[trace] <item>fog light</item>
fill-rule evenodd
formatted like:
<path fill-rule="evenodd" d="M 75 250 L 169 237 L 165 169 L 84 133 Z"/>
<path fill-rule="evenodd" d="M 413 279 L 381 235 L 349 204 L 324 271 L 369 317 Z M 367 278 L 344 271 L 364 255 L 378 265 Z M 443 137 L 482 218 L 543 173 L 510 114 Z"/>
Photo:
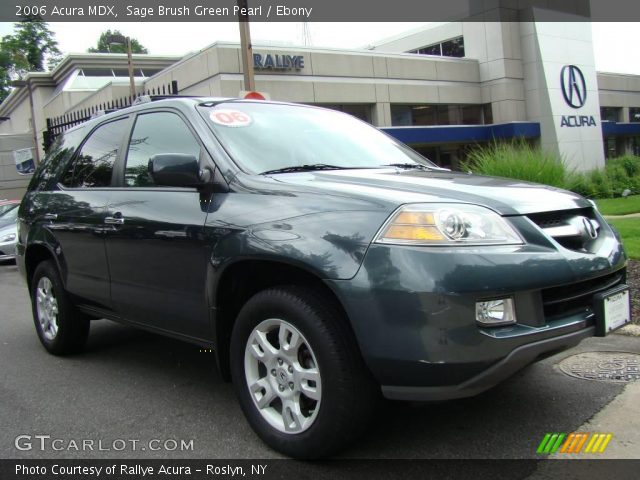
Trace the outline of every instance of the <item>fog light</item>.
<path fill-rule="evenodd" d="M 479 302 L 476 302 L 476 320 L 480 323 L 487 326 L 494 326 L 512 324 L 516 323 L 516 320 L 514 306 L 512 298 L 506 298 L 504 299 L 498 299 Z"/>

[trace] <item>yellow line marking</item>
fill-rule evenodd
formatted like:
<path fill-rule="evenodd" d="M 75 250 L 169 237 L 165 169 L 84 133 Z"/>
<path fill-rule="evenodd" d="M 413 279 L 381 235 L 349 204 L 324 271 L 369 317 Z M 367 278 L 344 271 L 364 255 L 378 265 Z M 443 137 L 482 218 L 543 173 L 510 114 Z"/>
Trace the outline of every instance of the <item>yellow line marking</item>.
<path fill-rule="evenodd" d="M 592 436 L 590 441 L 589 442 L 585 451 L 586 453 L 590 453 L 592 451 L 592 447 L 596 440 L 598 436 L 599 435 L 594 433 Z"/>
<path fill-rule="evenodd" d="M 605 450 L 608 444 L 612 438 L 612 434 L 607 434 L 603 443 L 600 448 L 599 453 L 603 453 Z"/>
<path fill-rule="evenodd" d="M 599 448 L 601 443 L 605 436 L 604 434 L 600 434 L 599 433 L 598 438 L 593 446 L 592 453 L 598 453 L 598 448 Z"/>

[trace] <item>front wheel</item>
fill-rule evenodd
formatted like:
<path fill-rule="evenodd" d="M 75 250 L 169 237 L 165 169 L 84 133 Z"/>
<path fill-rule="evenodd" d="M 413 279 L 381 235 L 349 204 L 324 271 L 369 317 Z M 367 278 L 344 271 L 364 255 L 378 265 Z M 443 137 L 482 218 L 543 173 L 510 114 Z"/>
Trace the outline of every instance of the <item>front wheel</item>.
<path fill-rule="evenodd" d="M 34 321 L 37 333 L 42 344 L 51 354 L 62 355 L 76 352 L 82 349 L 86 342 L 88 336 L 90 323 L 88 318 L 76 309 L 66 292 L 55 264 L 50 261 L 44 261 L 38 265 L 34 273 L 31 284 L 31 296 Z"/>
<path fill-rule="evenodd" d="M 271 447 L 287 455 L 298 458 L 319 458 L 335 452 L 356 438 L 367 424 L 378 392 L 361 358 L 354 338 L 345 318 L 330 300 L 303 287 L 279 287 L 262 291 L 250 299 L 240 312 L 232 333 L 231 362 L 233 382 L 243 410 L 253 429 Z"/>

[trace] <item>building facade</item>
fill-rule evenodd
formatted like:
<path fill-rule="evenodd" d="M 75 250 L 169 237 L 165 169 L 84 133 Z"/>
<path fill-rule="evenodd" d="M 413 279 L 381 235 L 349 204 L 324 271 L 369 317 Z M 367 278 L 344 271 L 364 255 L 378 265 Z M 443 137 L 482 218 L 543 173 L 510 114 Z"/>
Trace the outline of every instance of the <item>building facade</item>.
<path fill-rule="evenodd" d="M 469 148 L 499 139 L 524 138 L 558 154 L 572 169 L 585 170 L 602 167 L 607 157 L 630 153 L 640 154 L 640 76 L 595 72 L 590 24 L 586 22 L 454 22 L 416 31 L 357 50 L 253 46 L 257 90 L 268 93 L 271 99 L 317 105 L 344 111 L 387 131 L 443 166 L 457 168 Z M 29 74 L 27 86 L 18 88 L 0 106 L 0 135 L 30 135 L 42 156 L 43 133 L 47 130 L 47 119 L 108 103 L 129 94 L 125 56 L 113 54 L 88 54 L 67 57 L 51 74 Z M 244 88 L 239 44 L 219 42 L 183 58 L 134 56 L 137 90 L 148 91 L 176 82 L 180 95 L 237 97 Z M 0 176 L 0 189 L 6 188 L 5 167 Z"/>

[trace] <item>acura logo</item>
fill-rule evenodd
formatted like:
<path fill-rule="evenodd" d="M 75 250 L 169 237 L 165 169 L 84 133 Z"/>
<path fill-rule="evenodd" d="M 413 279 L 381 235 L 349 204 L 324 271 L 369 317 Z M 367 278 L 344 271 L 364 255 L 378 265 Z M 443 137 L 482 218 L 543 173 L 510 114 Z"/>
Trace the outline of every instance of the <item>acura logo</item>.
<path fill-rule="evenodd" d="M 588 237 L 592 239 L 596 239 L 598 236 L 598 232 L 595 225 L 593 221 L 586 217 L 582 217 L 582 221 L 584 229 L 584 231 L 588 236 Z"/>
<path fill-rule="evenodd" d="M 565 65 L 561 71 L 561 83 L 562 93 L 566 103 L 573 108 L 581 108 L 585 104 L 587 96 L 586 82 L 583 74 L 577 66 L 573 65 Z"/>

